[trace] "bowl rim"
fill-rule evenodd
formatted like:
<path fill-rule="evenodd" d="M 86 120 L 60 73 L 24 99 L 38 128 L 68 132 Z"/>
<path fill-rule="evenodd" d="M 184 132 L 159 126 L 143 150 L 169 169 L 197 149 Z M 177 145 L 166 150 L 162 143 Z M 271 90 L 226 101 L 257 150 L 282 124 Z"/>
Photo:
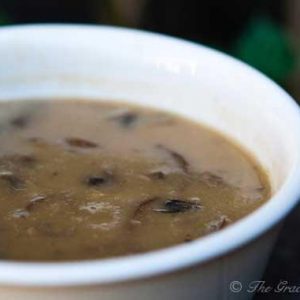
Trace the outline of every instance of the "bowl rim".
<path fill-rule="evenodd" d="M 300 195 L 300 110 L 296 103 L 282 88 L 258 71 L 226 54 L 199 44 L 155 33 L 132 29 L 128 29 L 112 26 L 68 24 L 29 24 L 23 25 L 3 26 L 0 30 L 0 34 L 4 32 L 12 34 L 16 31 L 42 31 L 46 33 L 48 29 L 53 30 L 69 30 L 73 32 L 79 29 L 90 31 L 95 30 L 96 34 L 107 32 L 118 35 L 129 34 L 137 38 L 142 37 L 150 40 L 155 38 L 155 42 L 160 41 L 169 42 L 170 46 L 177 44 L 188 49 L 195 49 L 200 48 L 222 58 L 222 60 L 235 64 L 244 72 L 255 74 L 262 84 L 269 85 L 270 92 L 280 93 L 282 102 L 296 113 L 291 116 L 295 124 L 299 124 L 294 130 L 299 148 L 299 154 L 294 165 L 281 189 L 264 205 L 231 226 L 220 231 L 201 238 L 189 243 L 140 254 L 114 258 L 84 261 L 48 263 L 32 262 L 0 261 L 0 284 L 24 286 L 63 286 L 105 284 L 135 280 L 169 273 L 211 260 L 219 257 L 242 246 L 261 235 L 285 217 L 290 210 L 296 205 Z"/>

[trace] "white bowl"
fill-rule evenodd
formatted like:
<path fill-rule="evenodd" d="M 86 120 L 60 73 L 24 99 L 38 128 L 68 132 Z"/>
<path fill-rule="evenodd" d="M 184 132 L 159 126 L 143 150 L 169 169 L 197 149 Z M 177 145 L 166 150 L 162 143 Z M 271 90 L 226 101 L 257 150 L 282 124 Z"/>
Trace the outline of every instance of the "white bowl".
<path fill-rule="evenodd" d="M 4 27 L 0 30 L 0 100 L 38 97 L 42 98 L 69 97 L 106 98 L 110 100 L 124 100 L 176 112 L 217 129 L 241 144 L 259 160 L 269 174 L 273 190 L 273 197 L 264 205 L 253 213 L 226 229 L 190 243 L 139 255 L 111 259 L 66 263 L 40 263 L 0 262 L 0 299 L 57 299 L 101 299 L 105 300 L 160 299 L 241 299 L 253 296 L 246 290 L 250 281 L 259 280 L 276 236 L 280 223 L 297 202 L 300 191 L 300 115 L 298 106 L 280 87 L 255 70 L 228 56 L 202 46 L 165 36 L 132 30 L 98 26 L 56 25 L 32 25 L 28 26 Z M 230 290 L 231 281 L 240 281 L 243 287 L 237 283 L 231 285 L 234 292 Z"/>

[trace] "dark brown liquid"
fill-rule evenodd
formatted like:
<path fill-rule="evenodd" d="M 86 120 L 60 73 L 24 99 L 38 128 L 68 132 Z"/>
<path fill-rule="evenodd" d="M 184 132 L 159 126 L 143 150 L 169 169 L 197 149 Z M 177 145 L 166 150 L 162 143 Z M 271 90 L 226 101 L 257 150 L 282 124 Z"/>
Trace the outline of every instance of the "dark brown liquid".
<path fill-rule="evenodd" d="M 220 230 L 253 211 L 265 202 L 270 196 L 269 183 L 261 168 L 241 150 L 222 136 L 196 123 L 171 114 L 130 105 L 78 100 L 51 101 L 21 101 L 0 103 L 0 228 L 1 236 L 0 255 L 2 259 L 43 261 L 94 259 L 144 252 L 190 241 L 214 231 Z"/>

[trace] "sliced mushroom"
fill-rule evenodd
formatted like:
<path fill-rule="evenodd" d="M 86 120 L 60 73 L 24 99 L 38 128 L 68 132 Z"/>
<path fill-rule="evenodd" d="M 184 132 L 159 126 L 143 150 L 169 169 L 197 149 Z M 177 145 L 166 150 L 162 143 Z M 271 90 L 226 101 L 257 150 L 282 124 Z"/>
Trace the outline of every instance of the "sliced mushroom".
<path fill-rule="evenodd" d="M 30 121 L 30 116 L 28 115 L 20 115 L 16 117 L 10 121 L 10 124 L 14 127 L 18 128 L 19 129 L 23 129 L 27 127 Z"/>
<path fill-rule="evenodd" d="M 224 228 L 230 224 L 231 223 L 232 223 L 231 219 L 226 216 L 227 215 L 223 215 L 217 218 L 217 219 L 212 221 L 207 224 L 207 228 L 208 232 L 213 232 L 218 231 Z"/>
<path fill-rule="evenodd" d="M 156 170 L 157 171 L 152 171 L 146 175 L 151 179 L 153 179 L 157 180 L 155 179 L 161 180 L 166 178 L 166 173 L 162 171 Z"/>
<path fill-rule="evenodd" d="M 30 201 L 29 204 L 26 205 L 25 209 L 28 211 L 32 211 L 36 206 L 38 204 L 46 200 L 47 198 L 46 196 L 42 195 L 36 195 L 38 196 L 34 196 Z"/>
<path fill-rule="evenodd" d="M 115 179 L 115 177 L 111 171 L 106 170 L 101 173 L 102 174 L 96 175 L 91 175 L 85 178 L 85 182 L 88 186 L 93 187 L 99 187 L 111 185 Z"/>
<path fill-rule="evenodd" d="M 23 190 L 25 187 L 25 182 L 20 178 L 13 173 L 9 171 L 1 171 L 0 174 L 0 179 L 7 182 L 12 190 Z"/>
<path fill-rule="evenodd" d="M 182 155 L 177 152 L 166 147 L 160 144 L 158 144 L 157 147 L 158 148 L 163 150 L 169 154 L 177 165 L 183 172 L 188 173 L 189 169 L 189 164 L 187 160 Z"/>
<path fill-rule="evenodd" d="M 162 207 L 158 208 L 153 208 L 152 210 L 156 212 L 167 213 L 181 213 L 194 210 L 198 210 L 202 208 L 202 207 L 199 203 L 192 201 L 188 201 L 177 199 L 166 199 L 168 200 L 164 201 Z"/>
<path fill-rule="evenodd" d="M 147 199 L 139 204 L 133 215 L 133 219 L 137 218 L 144 210 L 150 206 L 151 211 L 155 212 L 166 213 L 182 213 L 202 209 L 202 206 L 199 201 L 189 201 L 177 199 L 168 199 L 164 200 L 158 197 L 154 197 Z"/>
<path fill-rule="evenodd" d="M 16 209 L 12 214 L 14 218 L 26 218 L 31 214 L 25 209 Z"/>
<path fill-rule="evenodd" d="M 130 111 L 124 111 L 114 116 L 110 117 L 110 121 L 111 120 L 117 121 L 120 126 L 124 128 L 129 128 L 133 127 L 136 123 L 138 119 L 138 115 L 134 112 Z"/>
<path fill-rule="evenodd" d="M 94 148 L 98 147 L 98 144 L 96 143 L 85 139 L 73 137 L 70 137 L 65 139 L 66 142 L 69 146 L 81 148 Z"/>
<path fill-rule="evenodd" d="M 209 186 L 214 187 L 222 185 L 225 185 L 225 182 L 221 176 L 211 173 L 213 172 L 206 171 L 201 173 L 200 174 L 200 180 Z"/>
<path fill-rule="evenodd" d="M 1 161 L 5 163 L 10 162 L 11 162 L 14 164 L 27 167 L 32 167 L 37 161 L 36 157 L 34 155 L 30 154 L 13 154 L 9 155 L 5 155 L 1 157 Z"/>
<path fill-rule="evenodd" d="M 150 198 L 149 198 L 141 202 L 136 209 L 133 214 L 133 215 L 132 219 L 135 220 L 143 211 L 146 207 L 155 201 L 159 199 L 158 197 L 152 197 Z"/>

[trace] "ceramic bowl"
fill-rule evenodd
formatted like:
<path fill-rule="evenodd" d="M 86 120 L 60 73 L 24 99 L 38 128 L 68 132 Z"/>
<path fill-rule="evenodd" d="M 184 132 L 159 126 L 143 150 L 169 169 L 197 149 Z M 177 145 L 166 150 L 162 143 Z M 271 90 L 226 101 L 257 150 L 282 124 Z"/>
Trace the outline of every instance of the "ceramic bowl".
<path fill-rule="evenodd" d="M 178 113 L 216 129 L 235 141 L 256 157 L 268 173 L 272 186 L 273 196 L 268 202 L 251 214 L 225 229 L 189 243 L 143 254 L 110 259 L 64 263 L 39 263 L 0 261 L 0 299 L 60 300 L 95 299 L 99 300 L 166 299 L 247 299 L 253 295 L 246 290 L 249 283 L 260 279 L 280 226 L 285 217 L 298 201 L 300 188 L 300 115 L 298 106 L 280 87 L 254 69 L 226 55 L 206 47 L 170 37 L 139 31 L 110 27 L 74 25 L 31 25 L 0 28 L 0 100 L 69 98 L 106 99 L 112 101 L 126 101 Z"/>

